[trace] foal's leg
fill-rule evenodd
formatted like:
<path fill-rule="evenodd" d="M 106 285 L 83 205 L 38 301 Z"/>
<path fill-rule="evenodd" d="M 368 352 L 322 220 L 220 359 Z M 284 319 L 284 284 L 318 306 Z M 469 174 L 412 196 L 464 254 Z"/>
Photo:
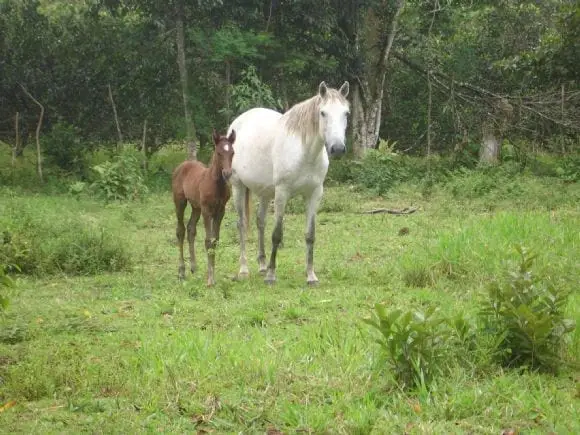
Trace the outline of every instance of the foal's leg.
<path fill-rule="evenodd" d="M 207 253 L 208 260 L 207 271 L 207 286 L 211 286 L 215 284 L 214 272 L 216 239 L 215 236 L 215 221 L 214 217 L 209 210 L 203 210 L 202 212 L 204 221 L 206 237 L 205 240 L 205 245 Z"/>
<path fill-rule="evenodd" d="M 275 220 L 274 229 L 272 235 L 272 249 L 268 268 L 265 280 L 266 283 L 273 284 L 276 280 L 276 275 L 275 271 L 276 267 L 276 257 L 278 249 L 283 237 L 283 218 L 286 204 L 289 198 L 289 193 L 282 187 L 276 187 L 274 204 L 275 208 Z"/>
<path fill-rule="evenodd" d="M 187 226 L 187 231 L 189 247 L 190 259 L 190 269 L 192 274 L 195 273 L 196 267 L 196 260 L 195 249 L 194 244 L 197 231 L 197 225 L 200 217 L 201 211 L 199 208 L 194 208 L 192 205 L 192 211 L 190 219 Z"/>
<path fill-rule="evenodd" d="M 178 245 L 179 253 L 178 280 L 183 280 L 185 276 L 185 270 L 183 250 L 183 246 L 185 234 L 184 216 L 184 212 L 187 205 L 187 200 L 175 200 L 176 216 L 177 220 L 176 231 L 176 236 Z"/>
<path fill-rule="evenodd" d="M 313 191 L 309 198 L 305 196 L 305 200 L 307 204 L 306 211 L 306 230 L 305 234 L 306 250 L 306 261 L 307 283 L 310 285 L 315 285 L 319 281 L 314 271 L 313 259 L 314 255 L 315 229 L 315 221 L 316 213 L 322 197 L 324 187 L 320 186 Z"/>
<path fill-rule="evenodd" d="M 240 242 L 240 258 L 239 256 L 240 267 L 238 275 L 239 278 L 245 278 L 249 276 L 249 271 L 246 254 L 246 231 L 244 223 L 246 218 L 245 215 L 245 197 L 247 188 L 243 184 L 239 183 L 232 186 L 233 188 L 233 195 L 234 203 L 238 216 L 239 244 Z"/>
<path fill-rule="evenodd" d="M 265 221 L 268 207 L 269 203 L 269 198 L 261 197 L 259 201 L 257 217 L 258 241 L 258 257 L 259 273 L 263 275 L 265 274 L 267 270 L 264 239 L 265 237 Z"/>

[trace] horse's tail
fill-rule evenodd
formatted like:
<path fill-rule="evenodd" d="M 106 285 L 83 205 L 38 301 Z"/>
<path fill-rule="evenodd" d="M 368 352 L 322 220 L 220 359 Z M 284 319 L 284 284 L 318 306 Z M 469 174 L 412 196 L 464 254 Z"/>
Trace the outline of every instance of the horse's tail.
<path fill-rule="evenodd" d="M 244 215 L 245 217 L 244 225 L 245 229 L 247 235 L 249 231 L 250 211 L 250 192 L 249 188 L 246 188 L 245 195 L 245 205 L 244 203 L 245 211 Z"/>

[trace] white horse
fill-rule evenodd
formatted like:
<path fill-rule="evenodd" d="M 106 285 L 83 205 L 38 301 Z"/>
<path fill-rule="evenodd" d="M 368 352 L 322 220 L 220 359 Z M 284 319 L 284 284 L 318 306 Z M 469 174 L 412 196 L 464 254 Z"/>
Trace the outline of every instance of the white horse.
<path fill-rule="evenodd" d="M 231 179 L 235 206 L 237 211 L 240 243 L 240 260 L 239 278 L 249 277 L 245 246 L 249 207 L 250 191 L 258 196 L 259 202 L 257 217 L 258 239 L 258 255 L 259 273 L 266 274 L 265 281 L 272 285 L 276 280 L 276 255 L 283 236 L 283 217 L 287 201 L 295 195 L 301 195 L 306 203 L 306 231 L 305 238 L 307 250 L 306 270 L 308 285 L 318 283 L 313 264 L 313 250 L 315 238 L 315 216 L 323 194 L 323 185 L 329 165 L 329 156 L 337 156 L 346 153 L 345 137 L 349 104 L 346 98 L 349 92 L 349 83 L 345 81 L 338 91 L 320 82 L 318 94 L 294 106 L 284 114 L 265 108 L 254 108 L 243 113 L 234 120 L 228 129 L 228 133 L 235 129 L 236 133 L 235 153 L 232 164 L 233 173 Z M 270 261 L 267 267 L 264 245 L 265 218 L 269 202 L 273 197 L 275 208 L 275 224 L 272 236 L 272 248 Z"/>

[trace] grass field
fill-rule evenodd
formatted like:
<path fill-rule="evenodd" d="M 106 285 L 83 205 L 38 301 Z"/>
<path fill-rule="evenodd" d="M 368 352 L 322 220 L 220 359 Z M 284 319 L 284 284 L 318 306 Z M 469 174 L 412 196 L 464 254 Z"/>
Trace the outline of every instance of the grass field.
<path fill-rule="evenodd" d="M 406 391 L 398 387 L 382 361 L 377 332 L 360 320 L 371 315 L 375 303 L 410 310 L 434 303 L 446 314 L 462 313 L 474 319 L 488 282 L 516 265 L 518 242 L 540 255 L 534 270 L 573 291 L 566 310 L 569 317 L 580 321 L 580 216 L 578 184 L 522 179 L 521 190 L 506 199 L 491 195 L 480 198 L 461 197 L 438 187 L 426 198 L 416 186 L 402 185 L 382 199 L 346 186 L 327 188 L 318 222 L 314 261 L 321 285 L 307 288 L 304 269 L 303 208 L 299 201 L 291 202 L 285 223 L 284 246 L 279 255 L 278 284 L 269 288 L 256 272 L 256 231 L 253 225 L 249 249 L 252 277 L 239 283 L 230 279 L 238 270 L 237 229 L 231 208 L 225 218 L 217 257 L 216 288 L 206 289 L 202 225 L 198 246 L 199 272 L 178 283 L 173 209 L 169 194 L 154 193 L 140 202 L 108 204 L 85 198 L 24 194 L 4 189 L 0 196 L 0 215 L 26 214 L 30 220 L 50 227 L 76 220 L 107 234 L 130 253 L 131 270 L 85 276 L 59 274 L 16 277 L 17 288 L 9 292 L 11 304 L 0 320 L 0 433 L 133 433 L 140 432 L 207 433 L 483 433 L 498 434 L 509 427 L 524 433 L 580 433 L 580 373 L 566 368 L 558 376 L 502 369 L 483 355 L 479 363 L 465 366 L 449 361 L 449 375 L 436 379 L 430 390 Z M 404 216 L 360 214 L 364 210 L 379 207 L 400 208 L 413 205 L 420 208 L 416 213 Z M 579 361 L 580 335 L 577 328 L 569 337 L 565 360 Z"/>

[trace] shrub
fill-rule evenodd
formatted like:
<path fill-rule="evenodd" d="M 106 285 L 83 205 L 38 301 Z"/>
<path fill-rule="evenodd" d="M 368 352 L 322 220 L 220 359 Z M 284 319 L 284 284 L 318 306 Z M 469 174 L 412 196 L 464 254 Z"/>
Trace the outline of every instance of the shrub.
<path fill-rule="evenodd" d="M 4 290 L 8 288 L 14 287 L 14 282 L 6 273 L 6 268 L 4 264 L 0 263 L 0 313 L 4 311 L 7 307 L 9 303 L 8 297 L 4 294 Z"/>
<path fill-rule="evenodd" d="M 564 158 L 561 163 L 556 169 L 556 173 L 558 177 L 568 182 L 576 182 L 580 181 L 580 155 L 572 155 Z"/>
<path fill-rule="evenodd" d="M 367 151 L 362 160 L 356 163 L 359 166 L 356 169 L 356 181 L 362 185 L 374 191 L 380 195 L 385 193 L 397 183 L 406 180 L 410 178 L 404 160 L 399 156 L 395 154 L 378 150 L 372 149 Z"/>
<path fill-rule="evenodd" d="M 43 139 L 43 152 L 46 157 L 47 162 L 67 172 L 79 175 L 83 175 L 85 170 L 85 161 L 83 157 L 83 151 L 79 138 L 79 132 L 77 128 L 65 122 L 59 122 L 54 124 L 50 132 Z"/>
<path fill-rule="evenodd" d="M 98 165 L 92 166 L 97 175 L 97 180 L 91 185 L 102 196 L 108 201 L 119 200 L 132 200 L 140 197 L 148 191 L 144 181 L 141 168 L 141 163 L 135 152 L 129 152 L 125 151 L 113 158 L 113 161 L 106 161 Z"/>
<path fill-rule="evenodd" d="M 536 256 L 528 253 L 525 249 L 518 246 L 517 250 L 520 256 L 520 267 L 508 275 L 507 279 L 493 282 L 489 285 L 487 298 L 480 313 L 484 323 L 484 331 L 494 336 L 494 356 L 503 366 L 516 367 L 526 366 L 533 370 L 556 372 L 562 362 L 561 353 L 565 336 L 575 328 L 574 321 L 564 317 L 563 311 L 570 291 L 557 288 L 552 283 L 544 281 L 532 274 L 531 268 Z"/>
<path fill-rule="evenodd" d="M 424 312 L 418 310 L 405 312 L 398 309 L 388 312 L 379 304 L 375 304 L 375 319 L 364 319 L 364 321 L 378 330 L 382 336 L 378 341 L 385 353 L 389 366 L 393 370 L 396 381 L 404 388 L 428 388 L 435 376 L 449 368 L 447 360 L 451 350 L 450 344 L 457 343 L 463 344 L 472 339 L 470 324 L 459 315 L 451 319 L 438 315 L 435 307 L 431 306 Z"/>

